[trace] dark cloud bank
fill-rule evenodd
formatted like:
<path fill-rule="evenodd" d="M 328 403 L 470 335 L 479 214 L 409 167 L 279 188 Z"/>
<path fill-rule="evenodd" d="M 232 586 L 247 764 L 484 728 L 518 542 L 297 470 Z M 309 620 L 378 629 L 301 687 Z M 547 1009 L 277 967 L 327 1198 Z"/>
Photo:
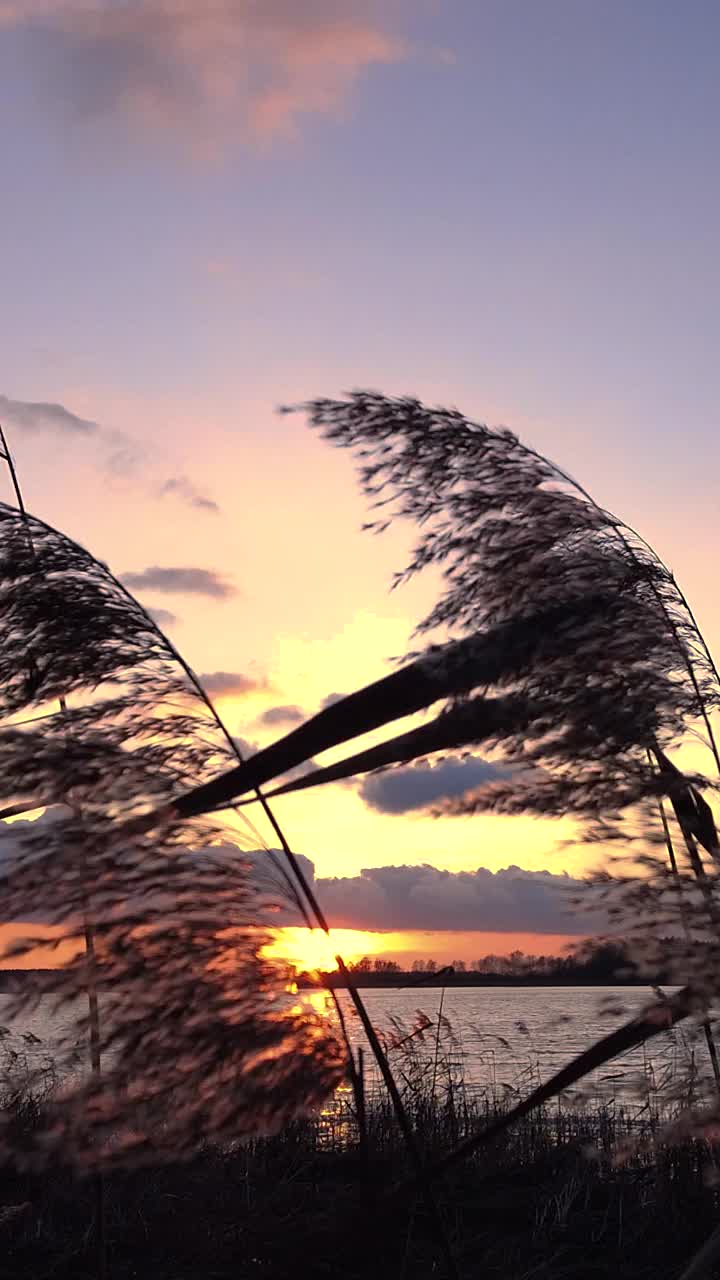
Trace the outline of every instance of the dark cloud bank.
<path fill-rule="evenodd" d="M 312 862 L 301 856 L 302 867 L 313 885 L 332 927 L 377 931 L 450 931 L 533 932 L 541 934 L 585 935 L 607 928 L 607 919 L 600 913 L 574 907 L 573 900 L 579 894 L 589 905 L 591 890 L 580 880 L 545 870 L 530 872 L 514 866 L 493 873 L 483 867 L 473 871 L 449 872 L 429 865 L 369 868 L 352 877 L 314 879 Z M 276 918 L 275 923 L 293 923 L 290 913 Z"/>
<path fill-rule="evenodd" d="M 313 863 L 300 854 L 299 861 L 333 927 L 375 931 L 463 931 L 581 935 L 605 931 L 608 922 L 601 912 L 575 909 L 572 899 L 579 894 L 589 906 L 592 890 L 581 881 L 564 874 L 555 874 L 546 870 L 531 872 L 512 866 L 494 873 L 482 867 L 472 871 L 449 872 L 429 865 L 365 868 L 356 876 L 315 879 Z M 244 853 L 232 844 L 207 851 L 214 857 L 248 858 L 263 900 L 281 904 L 281 910 L 268 917 L 270 926 L 302 923 L 288 901 L 287 890 L 278 867 L 284 855 L 262 851 Z M 29 826 L 22 820 L 15 825 L 0 824 L 0 879 L 19 852 L 18 840 Z M 58 811 L 50 809 L 31 829 L 36 832 L 54 821 Z M 48 906 L 39 901 L 36 919 L 42 922 Z"/>

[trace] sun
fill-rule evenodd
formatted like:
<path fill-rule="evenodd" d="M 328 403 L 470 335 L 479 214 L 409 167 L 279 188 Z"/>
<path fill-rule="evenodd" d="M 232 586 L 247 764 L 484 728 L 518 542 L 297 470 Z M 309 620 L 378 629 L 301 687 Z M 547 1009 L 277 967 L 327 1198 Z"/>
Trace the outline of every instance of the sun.
<path fill-rule="evenodd" d="M 288 961 L 300 972 L 331 971 L 337 968 L 336 954 L 340 954 L 347 963 L 351 963 L 363 956 L 377 954 L 382 948 L 382 935 L 348 929 L 333 929 L 328 937 L 321 929 L 310 929 L 303 927 L 285 927 L 277 930 L 276 935 L 263 949 L 263 954 L 273 959 Z"/>

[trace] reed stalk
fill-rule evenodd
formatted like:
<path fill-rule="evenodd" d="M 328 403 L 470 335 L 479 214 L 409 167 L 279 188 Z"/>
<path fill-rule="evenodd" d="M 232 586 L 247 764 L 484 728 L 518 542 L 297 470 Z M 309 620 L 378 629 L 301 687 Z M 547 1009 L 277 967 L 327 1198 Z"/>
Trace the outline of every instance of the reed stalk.
<path fill-rule="evenodd" d="M 686 940 L 690 941 L 690 930 L 682 899 L 682 885 L 673 841 L 662 796 L 658 796 L 658 810 L 671 873 L 677 887 L 679 898 L 679 906 Z M 710 1019 L 704 1018 L 702 1023 L 704 1036 L 715 1082 L 716 1089 L 720 1094 L 720 1064 Z M 653 758 L 650 749 L 648 749 L 648 760 L 654 768 L 657 763 Z"/>
<path fill-rule="evenodd" d="M 87 974 L 87 991 L 91 1072 L 96 1076 L 101 1074 L 100 1019 L 97 986 L 97 970 L 95 944 L 95 928 L 92 918 L 91 906 L 88 899 L 84 916 L 83 924 Z M 95 1200 L 96 1265 L 98 1280 L 107 1280 L 107 1248 L 104 1175 L 99 1169 L 93 1176 Z M 18 473 L 3 427 L 0 422 L 0 456 L 7 464 L 18 509 L 27 529 L 27 537 L 30 553 L 34 558 L 34 547 Z M 60 715 L 64 715 L 67 709 L 65 697 L 61 695 L 59 702 Z"/>
<path fill-rule="evenodd" d="M 122 583 L 113 578 L 113 590 L 125 599 L 134 615 L 143 619 L 151 633 L 158 636 L 164 651 L 179 667 L 210 715 L 226 744 L 241 768 L 243 764 L 242 753 L 201 682 L 176 647 Z M 256 786 L 255 794 L 279 842 L 292 877 L 287 883 L 291 890 L 293 898 L 307 924 L 314 918 L 318 925 L 329 937 L 330 929 L 325 916 L 279 823 L 260 789 Z M 338 956 L 338 964 L 344 976 L 393 1102 L 401 1131 L 408 1145 L 411 1160 L 417 1160 L 417 1151 L 412 1130 L 404 1110 L 402 1101 L 356 985 L 342 959 Z M 95 970 L 95 937 L 89 906 L 84 929 L 88 986 L 90 1037 L 93 1071 L 99 1075 L 101 1042 L 96 989 L 92 986 Z M 338 1020 L 345 1043 L 347 1067 L 359 1107 L 365 1106 L 361 1087 L 358 1082 L 354 1059 L 341 1003 L 333 990 Z M 449 1275 L 455 1274 L 446 1237 L 428 1183 L 425 1193 L 436 1228 L 438 1247 Z M 4 438 L 0 435 L 18 501 L 18 509 L 31 541 L 30 525 L 22 498 L 16 470 Z M 51 534 L 48 525 L 42 527 Z M 38 528 L 43 522 L 34 521 Z M 60 714 L 64 718 L 64 705 Z M 68 547 L 75 546 L 67 540 Z M 142 826 L 149 829 L 145 821 Z"/>

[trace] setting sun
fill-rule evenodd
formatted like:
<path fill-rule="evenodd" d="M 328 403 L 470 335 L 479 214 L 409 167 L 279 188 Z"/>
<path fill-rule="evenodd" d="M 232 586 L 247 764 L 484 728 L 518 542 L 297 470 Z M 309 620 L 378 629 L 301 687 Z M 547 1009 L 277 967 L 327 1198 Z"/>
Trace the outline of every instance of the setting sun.
<path fill-rule="evenodd" d="M 286 960 L 295 966 L 299 972 L 330 971 L 337 968 L 336 955 L 340 954 L 346 962 L 351 963 L 366 955 L 374 955 L 382 951 L 385 940 L 383 934 L 346 929 L 333 930 L 329 937 L 320 929 L 309 930 L 304 927 L 285 927 L 277 931 L 277 935 L 264 949 L 264 953 L 271 958 Z"/>

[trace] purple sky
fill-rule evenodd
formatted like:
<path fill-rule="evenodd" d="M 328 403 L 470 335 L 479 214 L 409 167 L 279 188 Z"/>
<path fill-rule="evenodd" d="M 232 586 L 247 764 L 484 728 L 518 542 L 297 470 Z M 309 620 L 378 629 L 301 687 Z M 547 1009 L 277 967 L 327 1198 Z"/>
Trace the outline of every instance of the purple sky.
<path fill-rule="evenodd" d="M 685 586 L 711 642 L 720 643 L 714 564 L 718 519 L 718 140 L 720 8 L 709 0 L 356 0 L 0 0 L 0 126 L 3 198 L 0 413 L 11 434 L 31 508 L 77 537 L 122 573 L 176 570 L 138 594 L 179 619 L 172 634 L 199 671 L 243 676 L 222 702 L 234 732 L 263 743 L 283 729 L 266 714 L 273 707 L 316 709 L 324 696 L 373 678 L 404 645 L 426 599 L 422 588 L 389 598 L 388 577 L 402 562 L 407 533 L 374 542 L 357 532 L 363 513 L 349 462 L 310 437 L 299 418 L 274 416 L 275 404 L 366 385 L 456 405 L 481 420 L 506 423 L 558 461 L 657 544 Z M 295 840 L 323 875 L 354 875 L 363 867 L 426 861 L 455 871 L 509 865 L 577 871 L 581 856 L 552 852 L 562 831 L 528 822 L 485 819 L 447 824 L 374 810 L 352 791 L 285 800 L 281 809 Z"/>

